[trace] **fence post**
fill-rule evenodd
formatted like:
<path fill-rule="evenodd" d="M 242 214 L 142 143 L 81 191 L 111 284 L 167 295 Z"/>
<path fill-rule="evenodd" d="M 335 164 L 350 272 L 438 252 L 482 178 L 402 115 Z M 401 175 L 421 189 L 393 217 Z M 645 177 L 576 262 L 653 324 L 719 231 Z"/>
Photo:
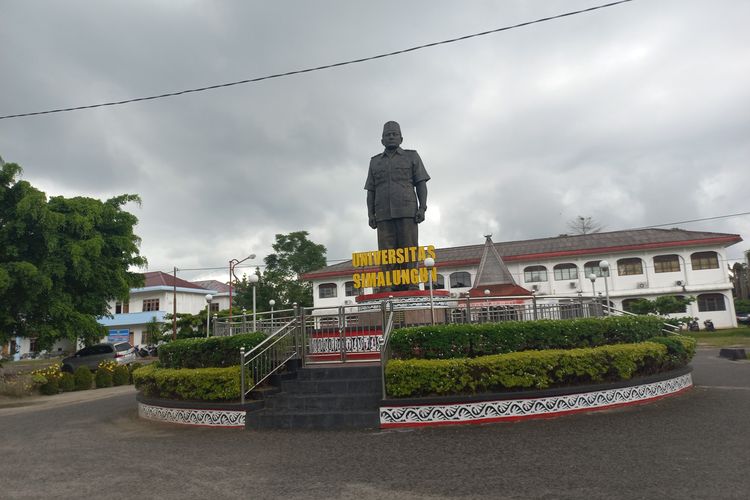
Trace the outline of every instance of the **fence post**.
<path fill-rule="evenodd" d="M 217 336 L 218 320 L 218 316 L 219 315 L 215 314 L 213 316 L 213 336 L 215 337 Z"/>
<path fill-rule="evenodd" d="M 241 346 L 240 351 L 240 358 L 241 380 L 241 403 L 244 404 L 245 402 L 245 389 L 246 385 L 245 376 L 245 365 L 244 367 L 245 361 L 244 362 L 245 354 L 245 348 Z"/>
<path fill-rule="evenodd" d="M 340 305 L 339 310 L 339 316 L 338 320 L 339 324 L 340 351 L 341 357 L 342 362 L 346 362 L 346 343 L 345 320 L 345 307 Z"/>
<path fill-rule="evenodd" d="M 534 320 L 538 320 L 537 302 L 536 295 L 534 291 L 532 291 L 533 314 Z"/>
<path fill-rule="evenodd" d="M 471 300 L 470 296 L 467 295 L 466 300 L 466 305 L 467 303 L 466 310 L 466 323 L 470 324 L 471 322 L 472 324 L 471 307 Z"/>
<path fill-rule="evenodd" d="M 303 368 L 306 363 L 307 335 L 306 334 L 306 321 L 304 309 L 304 306 L 300 307 L 297 303 L 293 303 L 294 314 L 297 319 L 299 331 L 298 346 L 300 353 L 301 364 Z"/>

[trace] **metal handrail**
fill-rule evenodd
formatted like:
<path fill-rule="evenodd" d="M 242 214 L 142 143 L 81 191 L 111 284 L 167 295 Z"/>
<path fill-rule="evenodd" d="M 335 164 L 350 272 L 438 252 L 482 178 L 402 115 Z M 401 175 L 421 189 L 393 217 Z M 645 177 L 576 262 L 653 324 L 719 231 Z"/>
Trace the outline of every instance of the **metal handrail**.
<path fill-rule="evenodd" d="M 297 356 L 298 348 L 296 342 L 287 349 L 280 353 L 275 348 L 284 340 L 294 333 L 298 326 L 298 321 L 295 317 L 246 353 L 243 348 L 240 349 L 241 369 L 240 377 L 241 381 L 241 401 L 244 405 L 246 395 L 267 379 L 287 362 Z M 246 368 L 253 374 L 253 385 L 246 389 Z"/>
<path fill-rule="evenodd" d="M 633 316 L 640 316 L 631 312 L 618 309 L 612 307 L 604 304 L 602 306 L 607 309 L 608 313 L 612 313 L 612 315 Z M 669 334 L 678 335 L 681 328 L 667 322 L 663 322 L 662 332 Z"/>

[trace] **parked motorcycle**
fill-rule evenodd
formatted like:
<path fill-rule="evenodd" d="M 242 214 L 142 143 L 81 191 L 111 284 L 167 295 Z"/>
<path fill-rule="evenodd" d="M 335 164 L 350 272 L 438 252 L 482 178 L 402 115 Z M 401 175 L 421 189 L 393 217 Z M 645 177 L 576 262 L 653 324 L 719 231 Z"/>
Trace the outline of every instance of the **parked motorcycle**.
<path fill-rule="evenodd" d="M 713 332 L 711 331 L 716 331 L 715 327 L 713 323 L 710 319 L 708 319 L 703 322 L 705 330 L 708 331 Z"/>
<path fill-rule="evenodd" d="M 688 322 L 688 330 L 691 331 L 698 331 L 700 330 L 697 316 L 696 318 L 690 319 L 692 320 Z"/>

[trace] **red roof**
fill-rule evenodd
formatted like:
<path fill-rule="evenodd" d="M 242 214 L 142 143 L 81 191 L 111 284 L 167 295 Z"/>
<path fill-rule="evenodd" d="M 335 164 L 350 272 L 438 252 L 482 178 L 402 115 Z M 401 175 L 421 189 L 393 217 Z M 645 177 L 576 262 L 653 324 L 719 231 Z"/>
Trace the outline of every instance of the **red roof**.
<path fill-rule="evenodd" d="M 144 287 L 164 286 L 196 289 L 203 290 L 204 288 L 194 283 L 178 278 L 176 278 L 172 275 L 159 271 L 154 272 L 148 272 L 144 273 L 145 282 Z"/>

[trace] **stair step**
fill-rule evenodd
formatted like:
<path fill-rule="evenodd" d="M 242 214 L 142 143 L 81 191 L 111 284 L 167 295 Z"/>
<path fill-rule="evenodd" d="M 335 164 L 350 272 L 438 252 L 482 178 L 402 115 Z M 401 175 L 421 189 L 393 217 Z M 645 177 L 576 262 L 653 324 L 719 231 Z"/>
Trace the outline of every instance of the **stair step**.
<path fill-rule="evenodd" d="M 379 404 L 381 399 L 382 394 L 378 393 L 356 394 L 295 394 L 283 393 L 275 397 L 267 399 L 265 408 L 272 410 L 327 410 L 331 411 L 344 410 L 370 410 L 379 408 Z"/>
<path fill-rule="evenodd" d="M 300 368 L 297 373 L 299 380 L 339 379 L 362 378 L 381 378 L 381 370 L 380 365 L 353 365 L 351 366 L 335 366 L 329 367 L 323 366 Z"/>
<path fill-rule="evenodd" d="M 383 387 L 380 378 L 367 379 L 330 379 L 308 380 L 295 380 L 283 381 L 281 385 L 282 392 L 295 394 L 299 393 L 312 394 L 348 394 L 379 393 Z"/>
<path fill-rule="evenodd" d="M 310 429 L 375 428 L 379 426 L 379 414 L 377 410 L 340 411 L 336 412 L 314 411 L 276 411 L 262 410 L 258 412 L 248 413 L 246 420 L 246 428 L 250 430 L 259 429 Z"/>

